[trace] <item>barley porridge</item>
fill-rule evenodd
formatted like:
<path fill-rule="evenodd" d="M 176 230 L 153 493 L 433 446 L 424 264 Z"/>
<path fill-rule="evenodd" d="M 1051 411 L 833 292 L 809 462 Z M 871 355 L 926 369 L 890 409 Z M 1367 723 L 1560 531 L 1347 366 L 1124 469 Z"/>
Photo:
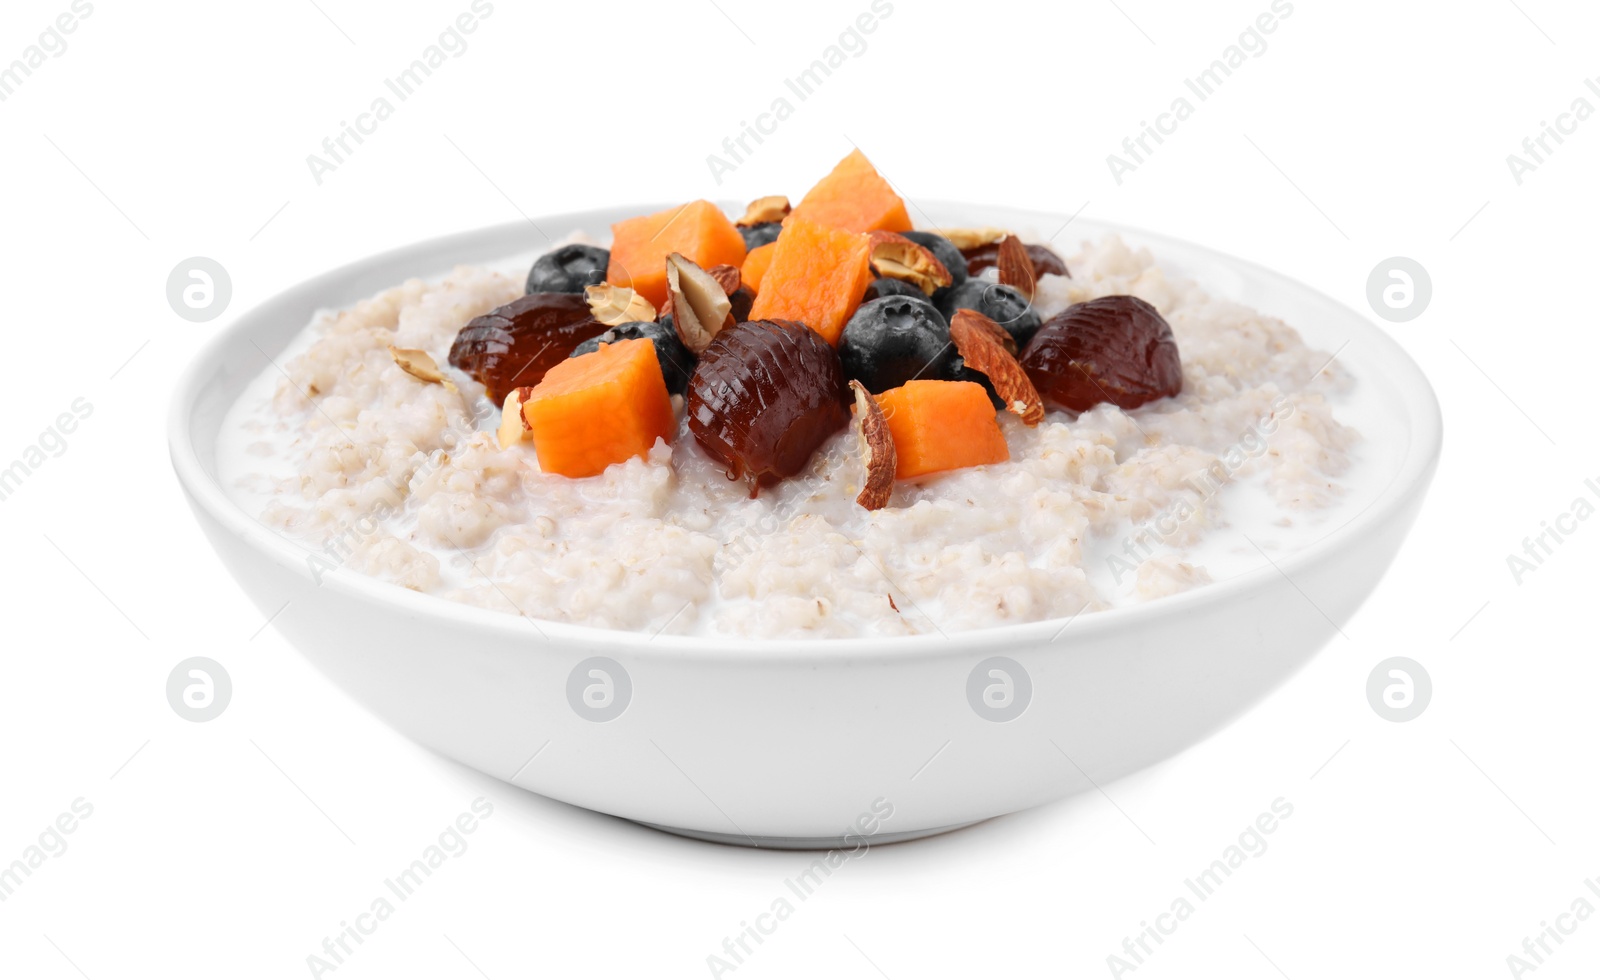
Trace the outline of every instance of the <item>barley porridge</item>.
<path fill-rule="evenodd" d="M 785 198 L 757 200 L 738 225 L 706 201 L 617 225 L 609 249 L 576 232 L 533 264 L 458 268 L 438 280 L 412 279 L 344 310 L 322 312 L 247 390 L 228 416 L 222 473 L 231 493 L 277 532 L 304 545 L 316 579 L 339 569 L 504 613 L 621 630 L 767 638 L 942 633 L 1089 613 L 1197 589 L 1316 539 L 1344 504 L 1362 440 L 1342 416 L 1357 379 L 1287 324 L 1207 293 L 1113 235 L 1086 243 L 1072 256 L 997 229 L 914 231 L 888 191 L 832 200 L 824 181 L 792 210 Z"/>

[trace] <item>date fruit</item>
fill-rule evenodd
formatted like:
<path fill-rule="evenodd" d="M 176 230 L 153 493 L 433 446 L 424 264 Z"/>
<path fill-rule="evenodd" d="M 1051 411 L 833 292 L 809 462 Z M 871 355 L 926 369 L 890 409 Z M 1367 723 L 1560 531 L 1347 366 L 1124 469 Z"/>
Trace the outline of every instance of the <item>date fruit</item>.
<path fill-rule="evenodd" d="M 1052 250 L 1046 246 L 1037 244 L 1026 244 L 1025 249 L 1032 261 L 1036 275 L 1054 274 L 1070 278 L 1068 268 L 1062 259 Z M 999 243 L 993 242 L 965 250 L 961 253 L 965 257 L 969 274 L 975 276 L 985 270 L 998 265 Z"/>
<path fill-rule="evenodd" d="M 1084 412 L 1103 401 L 1127 410 L 1182 392 L 1183 374 L 1177 345 L 1169 324 L 1152 305 L 1134 296 L 1112 295 L 1074 305 L 1044 323 L 1024 349 L 1020 361 L 1043 398 L 1071 411 Z"/>
<path fill-rule="evenodd" d="M 484 384 L 489 398 L 499 405 L 508 393 L 519 387 L 537 385 L 548 369 L 564 361 L 579 344 L 604 332 L 608 327 L 594 318 L 584 294 L 580 293 L 532 293 L 470 321 L 458 334 L 450 350 L 449 363 Z"/>
<path fill-rule="evenodd" d="M 701 355 L 688 387 L 686 410 L 689 430 L 703 449 L 723 465 L 730 480 L 747 479 L 754 497 L 760 488 L 799 473 L 822 442 L 850 424 L 849 398 L 838 354 L 822 337 L 805 325 L 785 320 L 756 320 L 721 330 Z"/>

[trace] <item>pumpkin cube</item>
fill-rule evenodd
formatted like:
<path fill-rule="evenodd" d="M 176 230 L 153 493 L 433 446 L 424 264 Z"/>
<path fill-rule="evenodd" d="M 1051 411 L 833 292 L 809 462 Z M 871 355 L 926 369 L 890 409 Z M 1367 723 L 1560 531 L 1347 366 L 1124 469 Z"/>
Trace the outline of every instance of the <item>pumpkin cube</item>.
<path fill-rule="evenodd" d="M 912 230 L 913 226 L 903 201 L 858 148 L 847 156 L 808 192 L 785 222 L 803 220 L 855 232 L 887 231 L 898 232 Z"/>
<path fill-rule="evenodd" d="M 1009 461 L 1009 449 L 987 394 L 980 384 L 965 381 L 914 380 L 876 396 L 896 448 L 896 479 L 911 479 L 964 467 Z"/>
<path fill-rule="evenodd" d="M 773 245 L 774 251 L 749 316 L 751 320 L 788 319 L 807 325 L 836 347 L 843 328 L 860 304 L 872 276 L 870 268 L 870 242 L 868 236 L 801 220 L 788 225 Z"/>
<path fill-rule="evenodd" d="M 601 345 L 597 351 L 565 360 L 550 369 L 523 405 L 523 414 L 542 470 L 573 478 L 598 475 L 612 464 L 647 454 L 659 439 L 670 439 L 675 427 L 674 415 L 653 342 L 643 338 Z"/>
<path fill-rule="evenodd" d="M 746 257 L 744 239 L 736 227 L 714 203 L 700 200 L 654 214 L 634 218 L 612 225 L 613 239 L 606 281 L 614 285 L 632 288 L 659 309 L 667 300 L 666 257 L 677 251 L 705 269 L 724 264 L 740 266 Z"/>
<path fill-rule="evenodd" d="M 741 277 L 743 284 L 749 285 L 752 290 L 759 294 L 764 276 L 770 265 L 778 243 L 775 241 L 749 251 L 741 270 Z"/>

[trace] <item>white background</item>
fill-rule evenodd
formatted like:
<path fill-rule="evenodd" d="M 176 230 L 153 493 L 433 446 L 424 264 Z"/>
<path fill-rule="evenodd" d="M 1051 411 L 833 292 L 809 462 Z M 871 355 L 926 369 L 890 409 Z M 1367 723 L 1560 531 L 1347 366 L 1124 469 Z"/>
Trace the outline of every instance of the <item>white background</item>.
<path fill-rule="evenodd" d="M 835 875 L 737 973 L 737 977 L 1109 976 L 1106 960 L 1279 796 L 1295 811 L 1254 857 L 1136 972 L 1142 978 L 1493 977 L 1512 973 L 1505 959 L 1600 877 L 1591 616 L 1600 522 L 1589 522 L 1519 586 L 1505 561 L 1600 475 L 1594 439 L 1597 118 L 1517 185 L 1505 157 L 1581 94 L 1600 64 L 1594 5 L 1538 0 L 1411 3 L 1298 1 L 1269 43 L 1119 187 L 1105 159 L 1269 7 L 1267 2 L 896 3 L 860 57 L 850 60 L 720 187 L 704 161 L 866 10 L 867 1 L 526 4 L 497 0 L 481 31 L 319 187 L 305 161 L 468 6 L 468 2 L 96 3 L 91 17 L 0 108 L 0 277 L 6 301 L 0 464 L 19 457 L 77 396 L 95 413 L 1 508 L 6 607 L 0 705 L 0 863 L 10 863 L 80 796 L 94 813 L 0 908 L 0 976 L 290 977 L 477 796 L 496 801 L 468 851 L 439 872 L 337 971 L 337 977 L 709 976 L 705 958 L 768 904 L 810 857 L 698 845 L 510 790 L 406 743 L 312 672 L 235 589 L 193 526 L 164 456 L 164 415 L 171 380 L 201 343 L 253 304 L 309 276 L 388 247 L 507 220 L 629 201 L 797 196 L 856 142 L 909 197 L 986 200 L 1144 226 L 1265 263 L 1364 310 L 1367 274 L 1388 255 L 1415 257 L 1432 272 L 1434 301 L 1418 320 L 1387 327 L 1424 367 L 1445 406 L 1447 452 L 1419 525 L 1377 593 L 1311 666 L 1238 723 L 1166 764 L 1074 799 L 917 844 L 876 848 Z M 193 254 L 223 262 L 236 291 L 228 315 L 201 326 L 174 317 L 163 294 L 169 271 Z M 206 725 L 177 718 L 162 692 L 171 667 L 194 654 L 217 658 L 233 676 L 233 704 Z M 1433 676 L 1433 704 L 1409 724 L 1380 720 L 1363 694 L 1372 666 L 1394 654 L 1417 658 Z M 9 0 L 0 11 L 0 66 L 22 53 L 68 0 Z M 1539 979 L 1590 976 L 1600 962 L 1600 919 L 1589 919 L 1536 971 Z"/>

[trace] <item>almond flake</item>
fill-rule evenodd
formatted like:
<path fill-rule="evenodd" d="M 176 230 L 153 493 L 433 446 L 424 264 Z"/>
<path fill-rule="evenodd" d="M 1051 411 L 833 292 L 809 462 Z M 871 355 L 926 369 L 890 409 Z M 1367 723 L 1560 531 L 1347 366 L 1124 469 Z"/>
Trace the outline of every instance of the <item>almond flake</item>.
<path fill-rule="evenodd" d="M 981 227 L 979 228 L 966 228 L 938 229 L 937 233 L 948 239 L 959 249 L 964 251 L 1000 241 L 1011 233 L 1005 230 L 991 227 Z"/>
<path fill-rule="evenodd" d="M 999 283 L 1019 290 L 1030 302 L 1034 298 L 1037 276 L 1032 259 L 1022 241 L 1016 235 L 1008 235 L 999 241 L 996 261 Z"/>
<path fill-rule="evenodd" d="M 742 272 L 737 266 L 722 264 L 711 268 L 705 271 L 720 284 L 726 293 L 731 299 L 742 285 Z M 673 303 L 670 291 L 668 297 L 659 312 L 659 317 L 663 319 L 673 313 Z"/>
<path fill-rule="evenodd" d="M 523 412 L 524 405 L 531 397 L 534 389 L 530 386 L 524 386 L 513 389 L 504 400 L 501 421 L 497 431 L 497 437 L 500 448 L 504 449 L 530 438 L 531 428 L 528 424 Z"/>
<path fill-rule="evenodd" d="M 1014 356 L 1018 353 L 1015 340 L 1010 333 L 993 320 L 983 315 L 966 318 L 971 328 L 981 330 L 991 337 Z"/>
<path fill-rule="evenodd" d="M 940 287 L 949 286 L 952 282 L 951 273 L 930 250 L 897 233 L 885 231 L 870 232 L 870 259 L 872 267 L 879 276 L 908 282 L 916 286 L 930 296 Z"/>
<path fill-rule="evenodd" d="M 1019 361 L 997 337 L 1007 332 L 991 319 L 973 310 L 962 309 L 955 312 L 950 324 L 951 337 L 966 365 L 986 375 L 1009 410 L 1020 417 L 1023 423 L 1030 427 L 1038 425 L 1045 415 L 1042 398 Z"/>
<path fill-rule="evenodd" d="M 744 216 L 735 223 L 739 226 L 747 227 L 765 223 L 780 222 L 790 213 L 791 207 L 788 198 L 782 195 L 775 195 L 760 198 L 750 203 Z"/>
<path fill-rule="evenodd" d="M 712 267 L 705 271 L 721 285 L 726 295 L 731 296 L 742 286 L 742 272 L 739 267 L 725 264 Z"/>
<path fill-rule="evenodd" d="M 894 443 L 885 417 L 877 401 L 858 380 L 851 380 L 849 384 L 854 394 L 856 418 L 866 472 L 865 484 L 855 501 L 867 510 L 877 510 L 887 505 L 892 491 L 897 463 Z"/>
<path fill-rule="evenodd" d="M 425 383 L 442 384 L 447 390 L 456 391 L 456 385 L 443 375 L 433 357 L 425 351 L 417 349 L 402 349 L 389 345 L 388 350 L 395 363 L 407 374 Z"/>
<path fill-rule="evenodd" d="M 585 287 L 585 296 L 594 319 L 608 326 L 615 326 L 630 322 L 644 322 L 655 321 L 657 314 L 655 308 L 649 301 L 630 288 L 605 283 Z"/>
<path fill-rule="evenodd" d="M 717 333 L 733 323 L 732 304 L 718 279 L 679 253 L 673 252 L 667 258 L 667 280 L 670 305 L 674 319 L 674 326 L 680 338 L 693 354 L 698 355 L 705 350 Z"/>

